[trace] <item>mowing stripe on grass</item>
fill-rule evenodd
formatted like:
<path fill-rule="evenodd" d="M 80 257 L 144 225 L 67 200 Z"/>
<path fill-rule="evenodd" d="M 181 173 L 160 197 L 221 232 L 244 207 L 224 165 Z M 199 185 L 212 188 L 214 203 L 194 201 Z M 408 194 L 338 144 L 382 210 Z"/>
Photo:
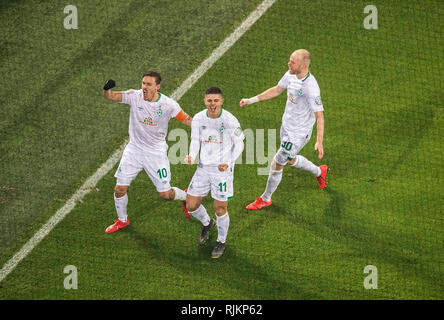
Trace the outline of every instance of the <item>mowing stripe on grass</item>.
<path fill-rule="evenodd" d="M 99 180 L 109 172 L 121 158 L 124 148 L 129 141 L 126 140 L 112 155 L 106 162 L 102 164 L 96 172 L 90 177 L 85 182 L 65 204 L 65 205 L 56 212 L 34 235 L 3 267 L 0 271 L 0 283 L 10 273 L 14 270 L 17 265 L 37 246 L 44 237 L 48 235 L 53 228 L 74 208 L 76 204 L 80 201 L 95 187 Z M 264 0 L 244 21 L 241 25 L 220 44 L 211 54 L 171 95 L 173 99 L 178 100 L 196 83 L 201 76 L 205 74 L 218 59 L 247 31 L 266 11 L 276 0 Z"/>
<path fill-rule="evenodd" d="M 219 45 L 206 60 L 202 62 L 200 66 L 185 80 L 179 88 L 177 88 L 171 96 L 173 99 L 178 100 L 189 90 L 206 71 L 210 69 L 213 64 L 246 32 L 263 14 L 276 0 L 264 0 L 244 21 L 240 26 Z"/>

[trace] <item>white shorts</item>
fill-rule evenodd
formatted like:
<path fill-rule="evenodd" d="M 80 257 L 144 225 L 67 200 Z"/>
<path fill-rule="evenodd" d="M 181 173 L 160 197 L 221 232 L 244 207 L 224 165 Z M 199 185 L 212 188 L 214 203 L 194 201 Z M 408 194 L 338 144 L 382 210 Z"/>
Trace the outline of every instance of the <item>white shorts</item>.
<path fill-rule="evenodd" d="M 140 149 L 129 143 L 125 148 L 118 168 L 114 176 L 117 178 L 117 185 L 125 186 L 129 186 L 130 184 L 143 169 L 145 171 L 155 186 L 158 192 L 164 192 L 171 189 L 170 180 L 171 176 L 170 169 L 170 164 L 167 155 L 167 146 L 164 148 L 160 148 L 153 150 Z"/>
<path fill-rule="evenodd" d="M 213 199 L 220 201 L 225 201 L 232 200 L 233 196 L 233 184 L 234 176 L 232 167 L 227 168 L 227 170 L 220 172 L 217 166 L 206 167 L 198 167 L 188 187 L 187 194 L 198 197 L 205 197 L 211 189 L 211 195 Z"/>
<path fill-rule="evenodd" d="M 293 138 L 291 142 L 288 137 L 282 137 L 281 144 L 279 149 L 274 158 L 277 163 L 281 165 L 286 165 L 288 161 L 293 160 L 296 156 L 308 142 L 311 137 L 311 132 L 305 136 L 299 139 Z"/>

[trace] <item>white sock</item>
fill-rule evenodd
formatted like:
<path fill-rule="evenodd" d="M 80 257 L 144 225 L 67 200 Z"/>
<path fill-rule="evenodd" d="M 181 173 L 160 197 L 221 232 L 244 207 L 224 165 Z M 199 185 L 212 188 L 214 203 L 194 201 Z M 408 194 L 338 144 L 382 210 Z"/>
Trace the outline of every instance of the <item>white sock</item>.
<path fill-rule="evenodd" d="M 273 193 L 275 192 L 282 179 L 282 174 L 283 170 L 275 170 L 271 169 L 269 174 L 265 191 L 262 195 L 261 198 L 265 201 L 270 201 Z"/>
<path fill-rule="evenodd" d="M 202 205 L 200 205 L 198 209 L 194 211 L 189 211 L 190 214 L 197 219 L 205 226 L 206 226 L 209 224 L 210 220 L 210 218 L 204 206 Z"/>
<path fill-rule="evenodd" d="M 117 198 L 114 194 L 115 206 L 119 220 L 123 222 L 126 222 L 127 220 L 127 212 L 128 196 L 126 193 L 123 197 Z"/>
<path fill-rule="evenodd" d="M 222 216 L 216 216 L 217 218 L 217 220 L 218 236 L 217 241 L 220 242 L 225 243 L 227 237 L 229 226 L 230 219 L 229 218 L 228 212 Z"/>
<path fill-rule="evenodd" d="M 320 176 L 321 172 L 321 169 L 317 166 L 304 157 L 300 155 L 298 155 L 297 154 L 295 163 L 293 165 L 294 167 L 308 171 L 312 173 L 316 176 Z"/>
<path fill-rule="evenodd" d="M 172 187 L 173 191 L 174 189 L 175 195 L 174 200 L 186 200 L 186 195 L 185 191 L 182 190 L 176 187 Z"/>

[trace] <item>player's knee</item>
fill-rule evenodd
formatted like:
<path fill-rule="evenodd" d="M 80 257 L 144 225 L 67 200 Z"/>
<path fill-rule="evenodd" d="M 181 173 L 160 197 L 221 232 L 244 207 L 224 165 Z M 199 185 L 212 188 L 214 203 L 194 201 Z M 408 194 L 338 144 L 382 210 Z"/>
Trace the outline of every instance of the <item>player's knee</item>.
<path fill-rule="evenodd" d="M 215 211 L 217 216 L 221 216 L 225 214 L 227 212 L 227 208 L 223 206 L 219 206 L 215 208 Z"/>
<path fill-rule="evenodd" d="M 159 192 L 159 196 L 164 199 L 167 200 L 172 200 L 174 197 L 172 188 L 171 190 L 169 190 L 165 192 Z"/>
<path fill-rule="evenodd" d="M 188 211 L 195 211 L 199 208 L 200 204 L 200 202 L 193 198 L 188 195 L 187 196 L 186 203 L 186 207 Z"/>
<path fill-rule="evenodd" d="M 276 171 L 280 171 L 284 169 L 282 168 L 285 166 L 281 165 L 274 160 L 273 160 L 271 165 L 271 169 L 272 173 Z"/>
<path fill-rule="evenodd" d="M 198 209 L 199 205 L 196 203 L 187 201 L 186 203 L 186 207 L 188 211 L 194 211 Z"/>
<path fill-rule="evenodd" d="M 296 163 L 297 158 L 296 157 L 294 158 L 287 163 L 290 165 L 294 165 L 295 161 Z"/>
<path fill-rule="evenodd" d="M 221 216 L 225 214 L 227 212 L 226 208 L 216 208 L 216 214 L 217 216 Z"/>
<path fill-rule="evenodd" d="M 114 194 L 116 198 L 120 198 L 126 195 L 127 194 L 128 186 L 122 186 L 116 185 Z"/>

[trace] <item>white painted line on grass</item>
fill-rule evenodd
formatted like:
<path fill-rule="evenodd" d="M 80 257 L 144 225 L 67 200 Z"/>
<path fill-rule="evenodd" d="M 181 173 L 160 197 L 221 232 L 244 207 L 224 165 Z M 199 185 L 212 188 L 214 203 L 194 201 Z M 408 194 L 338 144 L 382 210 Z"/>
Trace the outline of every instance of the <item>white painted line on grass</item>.
<path fill-rule="evenodd" d="M 9 274 L 13 271 L 18 264 L 23 260 L 58 223 L 63 220 L 68 213 L 95 187 L 99 180 L 109 172 L 114 167 L 121 157 L 128 140 L 126 140 L 98 170 L 90 177 L 85 182 L 65 204 L 65 205 L 56 212 L 41 228 L 3 267 L 0 271 L 0 283 Z M 171 98 L 178 100 L 197 82 L 199 78 L 207 72 L 211 67 L 264 13 L 267 9 L 273 5 L 277 0 L 264 0 L 244 21 L 233 33 L 229 35 L 193 73 L 172 93 Z"/>
<path fill-rule="evenodd" d="M 30 251 L 39 244 L 39 243 L 59 222 L 63 220 L 66 215 L 72 210 L 79 201 L 81 202 L 85 195 L 89 193 L 96 185 L 99 180 L 110 171 L 121 157 L 124 147 L 128 141 L 125 141 L 112 155 L 106 162 L 102 164 L 98 170 L 91 176 L 84 183 L 65 204 L 65 205 L 56 212 L 34 235 L 3 267 L 0 272 L 0 282 L 16 267 L 21 260 L 25 258 Z"/>
<path fill-rule="evenodd" d="M 200 66 L 185 80 L 179 88 L 177 88 L 171 96 L 173 99 L 178 100 L 187 92 L 208 69 L 227 51 L 265 12 L 277 0 L 265 0 L 246 18 L 242 24 L 219 45 L 206 60 L 202 62 Z"/>

